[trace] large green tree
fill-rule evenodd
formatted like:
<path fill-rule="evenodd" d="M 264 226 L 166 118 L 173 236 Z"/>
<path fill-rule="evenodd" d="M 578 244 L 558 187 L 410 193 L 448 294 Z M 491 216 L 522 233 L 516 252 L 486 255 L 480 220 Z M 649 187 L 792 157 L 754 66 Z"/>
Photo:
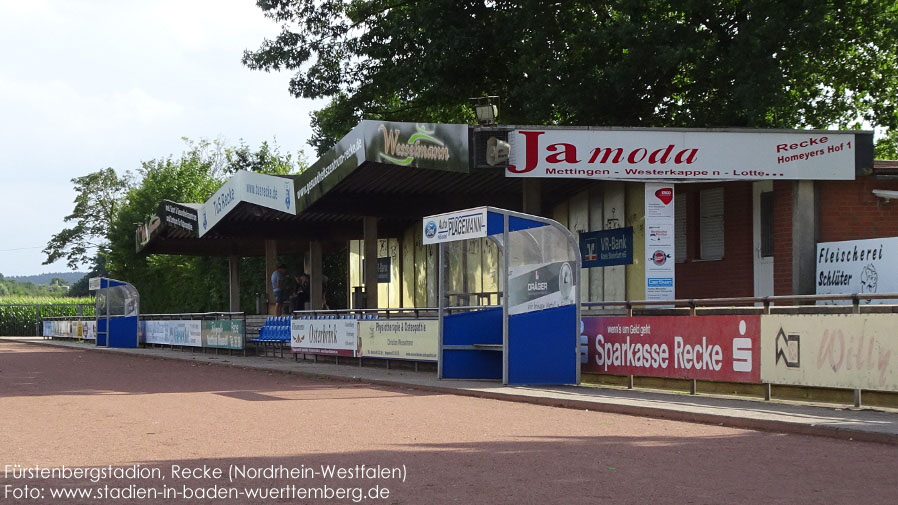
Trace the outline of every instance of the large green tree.
<path fill-rule="evenodd" d="M 75 210 L 67 219 L 75 223 L 52 238 L 45 251 L 48 261 L 61 254 L 67 254 L 70 261 L 79 266 L 92 259 L 91 275 L 106 275 L 127 280 L 136 286 L 141 294 L 142 312 L 180 312 L 224 310 L 227 306 L 227 263 L 222 258 L 169 255 L 141 255 L 135 249 L 135 223 L 143 222 L 156 211 L 163 199 L 184 202 L 205 202 L 237 169 L 273 174 L 286 174 L 298 172 L 305 166 L 301 155 L 283 154 L 276 144 L 264 142 L 255 151 L 242 142 L 235 146 L 228 146 L 219 141 L 185 139 L 186 147 L 182 154 L 143 162 L 138 170 L 124 178 L 118 177 L 113 169 L 106 169 L 75 180 L 76 188 Z M 262 269 L 261 260 L 247 259 L 247 270 Z M 247 286 L 244 306 L 249 306 L 252 286 Z M 253 281 L 261 286 L 255 291 L 264 291 L 263 274 Z M 79 283 L 73 288 L 80 292 L 86 287 Z M 94 247 L 96 251 L 88 257 L 88 251 Z"/>
<path fill-rule="evenodd" d="M 872 125 L 895 128 L 898 81 L 898 9 L 894 0 L 569 0 L 554 2 L 535 0 L 257 0 L 265 15 L 281 25 L 280 35 L 245 53 L 242 62 L 254 70 L 294 70 L 289 89 L 295 97 L 331 99 L 329 105 L 313 114 L 314 137 L 310 143 L 321 153 L 362 117 L 396 120 L 458 121 L 468 119 L 467 98 L 493 93 L 502 96 L 502 122 L 533 124 L 718 127 L 816 127 Z"/>

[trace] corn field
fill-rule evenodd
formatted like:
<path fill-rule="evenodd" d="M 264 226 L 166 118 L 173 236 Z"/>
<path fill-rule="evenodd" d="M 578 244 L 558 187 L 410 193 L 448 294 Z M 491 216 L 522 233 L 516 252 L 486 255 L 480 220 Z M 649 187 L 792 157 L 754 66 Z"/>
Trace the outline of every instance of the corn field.
<path fill-rule="evenodd" d="M 40 334 L 40 322 L 44 317 L 75 316 L 79 315 L 90 316 L 95 315 L 94 297 L 71 298 L 67 297 L 1 297 L 0 302 L 0 336 L 35 336 Z"/>

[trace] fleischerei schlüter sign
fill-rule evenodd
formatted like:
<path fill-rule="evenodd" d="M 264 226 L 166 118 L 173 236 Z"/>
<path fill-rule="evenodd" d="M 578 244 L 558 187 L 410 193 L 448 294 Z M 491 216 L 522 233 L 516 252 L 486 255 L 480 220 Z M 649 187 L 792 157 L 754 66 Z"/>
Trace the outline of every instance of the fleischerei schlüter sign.
<path fill-rule="evenodd" d="M 804 180 L 853 180 L 859 165 L 872 166 L 872 150 L 867 150 L 868 132 L 772 131 L 717 131 L 617 129 L 613 130 L 528 128 L 515 130 L 509 134 L 510 156 L 506 176 L 513 177 L 572 178 L 638 180 L 756 180 L 781 179 Z M 858 140 L 865 142 L 863 148 L 859 148 Z"/>
<path fill-rule="evenodd" d="M 246 171 L 239 171 L 234 175 L 199 209 L 199 237 L 205 235 L 208 231 L 241 202 L 251 203 L 274 210 L 290 214 L 296 214 L 296 207 L 294 193 L 294 182 L 292 178 L 275 176 Z"/>
<path fill-rule="evenodd" d="M 818 243 L 816 261 L 816 294 L 861 294 L 861 303 L 883 303 L 892 304 L 898 301 L 886 299 L 875 300 L 862 298 L 864 294 L 888 293 L 898 293 L 898 237 L 846 241 Z M 850 303 L 850 300 L 819 303 Z"/>

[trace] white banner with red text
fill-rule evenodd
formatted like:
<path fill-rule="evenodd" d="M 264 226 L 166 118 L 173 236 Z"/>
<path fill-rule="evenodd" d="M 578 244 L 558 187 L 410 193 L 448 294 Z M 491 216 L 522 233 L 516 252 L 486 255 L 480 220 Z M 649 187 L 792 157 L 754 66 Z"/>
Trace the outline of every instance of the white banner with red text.
<path fill-rule="evenodd" d="M 810 131 L 713 131 L 624 129 L 612 130 L 534 128 L 514 130 L 509 134 L 510 156 L 506 177 L 523 177 L 647 180 L 757 180 L 775 179 L 812 180 L 854 180 L 857 146 L 854 134 Z"/>

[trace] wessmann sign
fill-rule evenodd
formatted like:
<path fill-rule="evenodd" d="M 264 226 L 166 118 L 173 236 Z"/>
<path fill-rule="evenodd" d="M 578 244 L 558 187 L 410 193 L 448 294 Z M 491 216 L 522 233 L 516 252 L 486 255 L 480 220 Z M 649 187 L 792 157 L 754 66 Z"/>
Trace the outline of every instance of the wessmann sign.
<path fill-rule="evenodd" d="M 854 180 L 857 148 L 854 133 L 788 132 L 729 132 L 719 131 L 540 129 L 515 129 L 509 136 L 511 147 L 509 164 L 505 174 L 510 177 L 526 177 L 648 180 L 699 180 L 704 179 L 727 180 L 788 179 L 831 180 Z"/>

